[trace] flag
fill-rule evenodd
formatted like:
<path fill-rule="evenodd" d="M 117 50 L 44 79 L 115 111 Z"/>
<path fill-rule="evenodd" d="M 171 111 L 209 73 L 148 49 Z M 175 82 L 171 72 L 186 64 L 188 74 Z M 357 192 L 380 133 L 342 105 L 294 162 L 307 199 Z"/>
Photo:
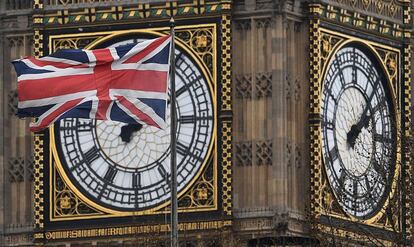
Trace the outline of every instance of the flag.
<path fill-rule="evenodd" d="M 22 58 L 12 62 L 16 71 L 18 79 L 18 117 L 37 117 L 36 121 L 30 124 L 31 131 L 40 131 L 61 118 L 85 118 L 117 121 L 127 123 L 135 123 L 151 125 L 160 128 L 165 128 L 169 68 L 171 36 L 166 36 L 157 39 L 147 40 L 137 44 L 131 44 L 95 50 L 67 49 L 62 49 L 52 54 L 38 59 L 31 57 Z"/>

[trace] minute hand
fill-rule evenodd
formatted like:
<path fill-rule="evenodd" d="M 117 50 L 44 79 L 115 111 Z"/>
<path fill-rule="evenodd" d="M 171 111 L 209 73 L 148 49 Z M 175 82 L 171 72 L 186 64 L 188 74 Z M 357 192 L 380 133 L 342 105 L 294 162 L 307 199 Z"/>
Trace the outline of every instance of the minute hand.
<path fill-rule="evenodd" d="M 379 85 L 379 80 L 376 80 L 373 90 L 367 101 L 367 104 L 366 104 L 358 122 L 355 124 L 351 126 L 351 130 L 348 132 L 347 136 L 347 140 L 348 144 L 352 147 L 354 147 L 355 143 L 356 140 L 363 127 L 365 127 L 368 125 L 370 118 L 367 114 L 369 109 L 370 109 L 370 103 L 368 102 L 371 102 L 377 88 L 378 83 Z"/>

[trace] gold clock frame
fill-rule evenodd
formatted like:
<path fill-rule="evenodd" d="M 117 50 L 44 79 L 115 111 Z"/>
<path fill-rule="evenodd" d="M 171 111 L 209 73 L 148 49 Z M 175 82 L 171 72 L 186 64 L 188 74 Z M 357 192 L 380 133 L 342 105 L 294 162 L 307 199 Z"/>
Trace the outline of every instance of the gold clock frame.
<path fill-rule="evenodd" d="M 192 201 L 189 208 L 179 208 L 179 212 L 187 213 L 196 212 L 205 213 L 221 211 L 222 216 L 213 220 L 203 219 L 180 223 L 180 227 L 187 230 L 218 229 L 231 226 L 233 222 L 228 218 L 232 216 L 231 177 L 231 152 L 232 148 L 231 139 L 232 126 L 231 119 L 223 118 L 219 124 L 218 114 L 223 111 L 231 111 L 231 69 L 230 17 L 224 14 L 219 17 L 222 23 L 214 21 L 205 24 L 181 25 L 176 27 L 176 34 L 181 31 L 198 30 L 212 30 L 211 40 L 213 61 L 213 65 L 208 68 L 194 49 L 184 42 L 179 41 L 178 43 L 198 65 L 207 78 L 212 89 L 215 121 L 216 125 L 213 130 L 213 138 L 209 152 L 214 154 L 212 186 L 214 190 L 214 199 L 212 205 L 205 207 Z M 35 226 L 39 232 L 34 235 L 35 239 L 59 239 L 72 238 L 71 230 L 49 230 L 45 222 L 45 214 L 49 215 L 49 222 L 60 222 L 117 217 L 134 217 L 138 215 L 162 215 L 169 212 L 168 203 L 157 208 L 143 211 L 139 213 L 133 212 L 113 212 L 102 210 L 97 210 L 94 205 L 89 205 L 78 192 L 73 193 L 77 202 L 87 205 L 94 212 L 81 215 L 59 215 L 52 211 L 53 191 L 51 184 L 44 186 L 44 171 L 49 168 L 56 157 L 56 150 L 50 146 L 49 154 L 50 164 L 43 164 L 43 156 L 48 153 L 43 151 L 44 143 L 43 135 L 37 135 L 34 140 L 40 140 L 34 144 L 40 148 L 35 149 L 35 161 L 37 157 L 39 166 L 35 166 Z M 77 41 L 88 38 L 94 39 L 93 41 L 89 40 L 90 45 L 96 45 L 100 42 L 117 35 L 130 34 L 132 30 L 120 31 L 94 32 L 78 34 L 56 35 L 48 36 L 49 52 L 52 52 L 56 40 Z M 130 229 L 135 234 L 153 232 L 163 232 L 168 231 L 168 226 L 160 224 L 156 225 L 150 224 L 148 228 L 140 229 L 146 226 L 131 226 L 126 230 L 121 227 L 119 231 L 126 235 L 130 234 Z M 44 49 L 44 35 L 42 31 L 35 29 L 35 56 L 42 56 Z M 179 194 L 183 197 L 193 196 L 191 193 L 198 193 L 194 185 L 201 179 L 205 179 L 201 169 L 186 190 Z M 161 27 L 149 29 L 137 29 L 133 31 L 160 35 L 169 34 L 169 27 Z M 52 184 L 52 179 L 62 175 L 58 169 L 50 169 L 49 179 Z M 204 37 L 196 40 L 197 45 L 205 46 Z M 48 198 L 44 198 L 44 192 L 45 188 L 50 189 Z M 221 43 L 219 47 L 217 41 L 219 31 L 221 35 Z M 49 203 L 49 212 L 45 212 L 45 203 Z M 218 149 L 222 150 L 221 156 L 218 158 Z M 82 237 L 94 237 L 92 236 L 85 233 Z M 222 159 L 219 170 L 218 159 Z M 101 229 L 109 232 L 112 228 Z M 49 133 L 53 138 L 53 129 Z M 106 233 L 98 236 L 110 236 Z M 219 128 L 221 135 L 216 135 Z M 221 104 L 217 104 L 216 100 L 220 100 Z M 218 58 L 220 49 L 221 60 Z M 217 86 L 221 84 L 220 92 Z M 65 48 L 79 48 L 75 46 Z M 221 183 L 221 189 L 217 184 Z"/>
<path fill-rule="evenodd" d="M 321 28 L 320 29 L 322 36 L 327 35 L 331 37 L 340 37 L 344 39 L 339 41 L 329 50 L 324 51 L 328 54 L 322 68 L 322 75 L 320 78 L 320 83 L 321 87 L 319 91 L 323 92 L 324 88 L 323 82 L 325 78 L 328 66 L 337 52 L 343 47 L 351 43 L 359 44 L 365 47 L 374 55 L 374 59 L 380 62 L 381 69 L 386 75 L 386 79 L 387 87 L 391 89 L 391 97 L 392 106 L 395 111 L 395 115 L 396 129 L 397 133 L 400 133 L 400 121 L 401 123 L 400 115 L 401 113 L 398 105 L 398 85 L 392 81 L 399 81 L 399 75 L 397 74 L 396 67 L 393 68 L 393 75 L 390 74 L 390 70 L 386 69 L 389 67 L 381 57 L 376 49 L 384 49 L 390 52 L 389 54 L 396 55 L 397 61 L 394 61 L 398 67 L 400 55 L 400 50 L 373 42 L 371 42 L 347 35 Z M 397 152 L 395 170 L 392 179 L 391 189 L 389 195 L 379 211 L 373 216 L 370 218 L 365 220 L 361 220 L 353 216 L 343 212 L 346 216 L 344 216 L 337 214 L 332 214 L 336 217 L 344 219 L 349 219 L 354 222 L 359 222 L 365 224 L 374 224 L 385 212 L 385 208 L 388 207 L 389 200 L 393 197 L 397 186 L 397 182 L 396 178 L 399 176 L 401 157 L 401 140 L 400 135 L 397 134 L 396 147 Z M 324 186 L 331 186 L 328 180 Z M 324 44 L 322 47 L 326 47 Z"/>
<path fill-rule="evenodd" d="M 328 235 L 340 237 L 344 239 L 348 236 L 357 241 L 367 241 L 366 234 L 338 225 L 328 225 L 320 221 L 321 217 L 334 218 L 357 225 L 369 227 L 373 229 L 386 230 L 399 234 L 403 231 L 400 227 L 393 225 L 384 214 L 386 208 L 391 207 L 389 200 L 393 200 L 397 190 L 401 190 L 401 184 L 397 184 L 397 178 L 404 173 L 403 182 L 408 186 L 412 184 L 411 179 L 410 157 L 401 146 L 402 138 L 407 138 L 411 136 L 411 86 L 411 54 L 412 48 L 409 42 L 403 43 L 399 40 L 393 40 L 394 44 L 400 44 L 394 46 L 390 44 L 375 42 L 371 40 L 338 32 L 334 30 L 345 25 L 345 20 L 341 15 L 356 16 L 360 15 L 346 10 L 335 12 L 335 7 L 327 4 L 309 4 L 311 16 L 310 21 L 310 111 L 309 119 L 310 135 L 310 161 L 311 165 L 310 192 L 310 208 L 312 231 L 315 236 L 323 238 Z M 322 135 L 320 121 L 320 107 L 323 90 L 323 82 L 329 62 L 338 49 L 349 42 L 357 42 L 368 48 L 380 64 L 386 76 L 392 96 L 395 112 L 395 118 L 397 130 L 397 160 L 395 166 L 395 172 L 389 195 L 381 209 L 377 214 L 366 220 L 360 220 L 345 213 L 337 208 L 333 210 L 331 205 L 335 197 L 330 189 L 329 183 L 324 175 L 324 169 L 322 157 Z M 411 207 L 409 195 L 403 195 L 405 203 L 396 206 L 405 209 L 404 215 L 400 215 L 402 211 L 394 212 L 392 216 L 402 220 L 406 223 L 405 233 L 410 240 L 412 234 L 411 219 Z M 390 33 L 392 37 L 383 38 L 383 40 L 390 40 L 410 36 L 409 32 L 398 26 L 398 32 Z M 354 21 L 350 23 L 355 25 L 361 35 L 367 35 L 365 28 L 374 28 L 367 20 L 366 25 Z M 393 244 L 391 239 L 381 239 L 382 243 L 387 246 Z M 369 35 L 384 36 L 384 29 L 379 29 L 378 33 Z M 409 15 L 404 14 L 404 23 L 410 23 Z M 367 15 L 368 20 L 374 20 Z M 326 204 L 331 206 L 327 208 Z"/>
<path fill-rule="evenodd" d="M 50 174 L 50 182 L 49 186 L 50 200 L 54 205 L 49 211 L 51 221 L 73 220 L 84 219 L 130 216 L 136 216 L 168 213 L 170 211 L 166 208 L 171 202 L 167 201 L 151 209 L 140 211 L 134 211 L 124 212 L 106 208 L 94 202 L 80 192 L 70 179 L 64 170 L 59 157 L 57 153 L 54 133 L 54 129 L 52 126 L 49 131 L 50 141 L 50 147 L 52 151 L 52 155 L 53 159 L 50 159 L 50 169 L 57 168 L 57 171 L 67 186 L 74 194 L 78 198 L 84 203 L 90 207 L 96 209 L 99 213 L 91 214 L 60 217 L 56 217 L 55 211 L 58 206 L 58 198 L 53 198 L 57 186 L 53 182 L 52 171 Z M 210 157 L 212 153 L 217 154 L 217 104 L 216 100 L 217 94 L 217 86 L 213 81 L 217 73 L 216 65 L 214 60 L 212 74 L 207 70 L 203 62 L 195 55 L 193 50 L 176 37 L 176 45 L 187 52 L 186 54 L 190 56 L 197 64 L 206 78 L 212 94 L 213 109 L 214 115 L 214 122 L 212 139 L 206 157 Z M 96 36 L 100 37 L 85 47 L 86 49 L 93 48 L 104 42 L 124 35 L 135 34 L 151 34 L 157 36 L 166 35 L 169 30 L 168 26 L 163 28 L 149 29 L 141 29 L 117 31 L 87 33 L 80 35 L 75 35 L 75 38 Z M 217 210 L 217 197 L 218 193 L 217 178 L 217 156 L 213 154 L 213 169 L 214 173 L 213 196 L 213 205 L 209 207 L 200 207 L 191 209 L 179 208 L 179 212 L 193 212 Z M 180 26 L 175 29 L 178 34 L 182 30 L 210 28 L 213 31 L 212 36 L 213 50 L 212 48 L 213 57 L 216 56 L 216 28 L 216 24 L 203 24 L 192 26 Z M 178 194 L 178 198 L 183 197 L 200 177 L 209 159 L 205 159 L 200 169 L 185 189 Z M 52 45 L 54 40 L 69 40 L 74 38 L 73 35 L 51 35 L 49 39 L 49 53 L 54 52 L 57 47 Z"/>

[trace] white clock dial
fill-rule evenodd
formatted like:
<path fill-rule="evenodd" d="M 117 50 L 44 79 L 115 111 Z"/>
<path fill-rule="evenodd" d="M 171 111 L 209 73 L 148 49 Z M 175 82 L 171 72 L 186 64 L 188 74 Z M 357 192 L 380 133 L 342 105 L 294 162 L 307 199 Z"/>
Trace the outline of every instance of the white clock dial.
<path fill-rule="evenodd" d="M 337 52 L 328 66 L 326 76 L 323 83 L 324 87 L 321 109 L 322 114 L 323 146 L 323 154 L 326 173 L 330 184 L 338 202 L 346 213 L 361 219 L 368 219 L 377 213 L 382 207 L 389 192 L 394 174 L 396 154 L 396 142 L 395 117 L 391 98 L 384 73 L 374 60 L 366 53 L 364 49 L 356 45 L 342 48 Z"/>
<path fill-rule="evenodd" d="M 170 153 L 169 104 L 168 102 L 167 121 L 168 125 L 166 129 L 158 129 L 152 126 L 132 125 L 108 121 L 99 121 L 84 119 L 63 119 L 56 128 L 63 160 L 63 165 L 76 187 L 90 199 L 98 204 L 111 209 L 122 211 L 142 210 L 155 207 L 170 200 Z M 215 124 L 213 94 L 212 88 L 202 70 L 190 57 L 181 50 L 176 49 L 176 78 L 177 134 L 177 138 L 178 192 L 185 190 L 194 181 L 210 158 L 212 145 L 214 141 L 213 131 Z M 112 45 L 125 44 L 133 40 L 126 40 Z"/>

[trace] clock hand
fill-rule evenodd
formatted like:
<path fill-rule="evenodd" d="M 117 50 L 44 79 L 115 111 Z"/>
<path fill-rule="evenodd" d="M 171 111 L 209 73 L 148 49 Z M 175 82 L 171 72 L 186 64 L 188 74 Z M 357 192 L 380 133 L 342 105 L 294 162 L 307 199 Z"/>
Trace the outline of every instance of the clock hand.
<path fill-rule="evenodd" d="M 353 148 L 355 144 L 356 140 L 358 136 L 362 130 L 362 128 L 367 127 L 369 123 L 370 117 L 371 116 L 366 115 L 362 115 L 359 121 L 355 124 L 351 126 L 351 130 L 347 133 L 347 141 L 349 145 Z"/>
<path fill-rule="evenodd" d="M 142 125 L 138 123 L 136 124 L 128 124 L 121 127 L 121 131 L 120 136 L 123 142 L 129 143 L 131 140 L 131 135 L 135 132 L 140 131 L 138 130 L 142 129 L 143 125 Z"/>
<path fill-rule="evenodd" d="M 369 97 L 366 102 L 368 103 L 366 104 L 359 120 L 357 123 L 351 126 L 351 130 L 347 133 L 347 141 L 349 145 L 353 148 L 356 140 L 363 127 L 367 127 L 369 123 L 370 118 L 367 114 L 370 109 L 370 103 L 372 100 L 375 94 L 376 89 L 379 84 L 379 79 L 377 79 L 374 84 L 373 89 Z M 373 114 L 370 115 L 373 116 Z"/>

